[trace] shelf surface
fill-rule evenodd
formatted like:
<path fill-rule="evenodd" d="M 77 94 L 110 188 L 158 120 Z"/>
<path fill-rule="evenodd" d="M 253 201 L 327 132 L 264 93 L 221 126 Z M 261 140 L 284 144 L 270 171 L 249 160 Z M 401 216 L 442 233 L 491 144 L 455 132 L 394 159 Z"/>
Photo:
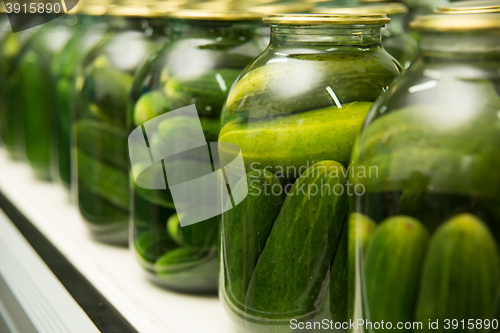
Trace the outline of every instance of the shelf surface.
<path fill-rule="evenodd" d="M 171 332 L 176 333 L 193 332 L 216 333 L 235 332 L 216 297 L 186 295 L 167 291 L 149 282 L 129 249 L 102 244 L 91 239 L 76 207 L 69 202 L 69 194 L 61 185 L 37 180 L 26 163 L 11 161 L 3 149 L 0 152 L 0 191 L 65 257 L 137 331 L 149 333 L 158 332 Z"/>

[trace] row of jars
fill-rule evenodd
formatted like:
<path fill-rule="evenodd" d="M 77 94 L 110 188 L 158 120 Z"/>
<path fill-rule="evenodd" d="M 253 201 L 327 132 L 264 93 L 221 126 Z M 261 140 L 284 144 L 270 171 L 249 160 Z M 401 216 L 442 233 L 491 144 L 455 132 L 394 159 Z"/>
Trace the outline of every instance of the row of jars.
<path fill-rule="evenodd" d="M 500 222 L 500 175 L 498 171 L 500 134 L 500 18 L 498 2 L 478 2 L 440 8 L 441 14 L 417 17 L 411 25 L 421 35 L 420 55 L 412 64 L 417 48 L 403 28 L 404 5 L 393 4 L 321 9 L 329 14 L 270 15 L 263 20 L 271 29 L 270 38 L 263 33 L 261 15 L 240 12 L 176 11 L 166 21 L 151 8 L 142 6 L 93 7 L 80 15 L 59 18 L 38 30 L 4 35 L 1 44 L 6 82 L 0 86 L 3 144 L 14 157 L 25 155 L 40 178 L 56 175 L 70 188 L 93 238 L 107 243 L 126 244 L 129 238 L 135 255 L 151 280 L 172 290 L 194 293 L 217 292 L 240 332 L 318 331 L 326 325 L 340 331 L 353 330 L 342 324 L 358 319 L 373 323 L 352 331 L 382 332 L 381 323 L 423 325 L 423 331 L 430 331 L 429 323 L 448 324 L 456 332 L 498 330 L 500 269 L 497 226 Z M 175 173 L 185 180 L 216 171 L 221 161 L 233 206 L 220 215 L 186 226 L 172 189 L 182 182 L 168 176 Z M 235 143 L 243 159 L 245 177 L 232 183 L 242 168 L 230 163 Z M 220 197 L 220 189 L 201 185 L 199 197 Z M 219 142 L 219 146 L 196 146 L 197 128 L 206 142 Z M 195 104 L 196 113 L 170 113 Z M 199 202 L 188 196 L 189 209 L 196 210 Z M 177 154 L 175 159 L 166 158 L 170 146 Z M 392 23 L 381 11 L 396 17 Z M 131 140 L 131 133 L 140 133 L 137 140 Z"/>

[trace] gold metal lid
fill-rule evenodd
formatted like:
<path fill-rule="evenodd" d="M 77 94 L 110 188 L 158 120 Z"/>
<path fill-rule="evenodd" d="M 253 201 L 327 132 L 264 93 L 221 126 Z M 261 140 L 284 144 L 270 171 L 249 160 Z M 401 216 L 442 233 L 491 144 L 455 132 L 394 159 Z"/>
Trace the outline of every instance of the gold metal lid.
<path fill-rule="evenodd" d="M 385 3 L 369 3 L 358 6 L 348 7 L 320 7 L 315 9 L 315 12 L 319 13 L 328 14 L 337 14 L 341 13 L 350 14 L 361 14 L 384 13 L 390 16 L 391 15 L 404 14 L 408 12 L 408 8 L 401 3 L 391 2 Z"/>
<path fill-rule="evenodd" d="M 217 21 L 260 21 L 263 15 L 259 13 L 253 12 L 242 11 L 234 10 L 221 11 L 201 10 L 178 10 L 180 11 L 175 11 L 168 14 L 168 17 L 174 19 L 206 20 Z"/>
<path fill-rule="evenodd" d="M 275 15 L 270 15 L 263 19 L 264 23 L 271 24 L 303 25 L 354 25 L 358 24 L 362 25 L 367 24 L 378 24 L 383 25 L 390 22 L 390 20 L 386 14 L 331 14 L 279 14 Z"/>
<path fill-rule="evenodd" d="M 247 11 L 259 13 L 263 15 L 294 13 L 305 13 L 310 12 L 313 7 L 312 3 L 308 1 L 304 1 L 286 2 L 282 3 L 274 1 L 264 0 L 248 0 L 244 1 L 238 0 L 219 0 L 215 1 L 204 1 L 198 2 L 189 1 L 184 8 L 188 9 L 220 11 Z"/>
<path fill-rule="evenodd" d="M 0 1 L 0 14 L 6 14 L 6 8 L 3 1 Z"/>
<path fill-rule="evenodd" d="M 500 29 L 500 13 L 491 13 L 487 14 L 472 14 L 466 15 L 458 14 L 454 15 L 448 14 L 440 14 L 421 16 L 417 16 L 415 20 L 409 24 L 411 28 L 420 31 L 435 31 L 439 32 L 452 31 L 463 31 L 465 32 L 475 30 L 481 30 Z"/>
<path fill-rule="evenodd" d="M 307 13 L 311 11 L 314 6 L 312 2 L 299 2 L 295 3 L 272 3 L 259 5 L 255 5 L 248 8 L 253 11 L 262 13 L 266 15 L 282 14 L 293 13 Z"/>
<path fill-rule="evenodd" d="M 448 4 L 444 6 L 440 6 L 433 11 L 437 14 L 466 14 L 489 13 L 500 13 L 500 1 L 484 0 L 477 0 L 473 1 L 463 1 L 456 3 Z"/>

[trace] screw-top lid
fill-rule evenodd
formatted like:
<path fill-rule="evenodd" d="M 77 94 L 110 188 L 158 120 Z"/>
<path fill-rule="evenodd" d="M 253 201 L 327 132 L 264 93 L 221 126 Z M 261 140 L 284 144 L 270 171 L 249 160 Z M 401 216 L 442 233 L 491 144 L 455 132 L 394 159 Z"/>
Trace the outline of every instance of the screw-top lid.
<path fill-rule="evenodd" d="M 313 4 L 311 2 L 307 2 L 301 1 L 303 2 L 287 3 L 275 3 L 271 2 L 266 4 L 254 5 L 247 8 L 253 11 L 262 13 L 266 15 L 280 14 L 295 13 L 306 13 L 310 12 L 313 8 Z"/>
<path fill-rule="evenodd" d="M 0 1 L 0 14 L 6 14 L 6 8 L 4 4 L 4 1 Z"/>
<path fill-rule="evenodd" d="M 381 14 L 281 14 L 271 15 L 265 18 L 264 19 L 264 23 L 271 24 L 298 25 L 351 25 L 358 24 L 362 25 L 369 24 L 378 24 L 383 25 L 390 22 L 390 20 L 386 14 L 379 13 Z"/>
<path fill-rule="evenodd" d="M 145 17 L 143 18 L 160 17 L 165 16 L 168 12 L 177 8 L 179 1 L 168 1 L 140 0 L 118 0 L 114 1 L 108 6 L 106 14 L 111 16 L 132 17 Z"/>
<path fill-rule="evenodd" d="M 487 14 L 471 14 L 467 15 L 459 14 L 454 15 L 448 14 L 443 14 L 420 16 L 416 17 L 414 21 L 410 23 L 410 28 L 420 31 L 461 31 L 465 32 L 477 30 L 481 30 L 500 29 L 500 13 L 489 13 Z"/>
<path fill-rule="evenodd" d="M 183 7 L 187 9 L 199 9 L 217 11 L 247 11 L 261 13 L 264 15 L 291 13 L 303 13 L 310 12 L 314 5 L 309 1 L 290 1 L 282 2 L 274 0 L 212 0 L 210 1 L 203 1 L 199 2 L 191 1 Z"/>
<path fill-rule="evenodd" d="M 476 0 L 474 1 L 464 1 L 456 3 L 448 4 L 444 6 L 439 6 L 434 12 L 438 14 L 466 14 L 489 13 L 500 13 L 500 1 L 496 0 L 484 0 L 480 1 Z"/>
<path fill-rule="evenodd" d="M 392 2 L 386 2 L 382 3 L 369 3 L 358 6 L 346 7 L 320 7 L 315 9 L 315 13 L 332 14 L 337 14 L 341 13 L 350 14 L 362 14 L 383 13 L 388 15 L 403 14 L 408 12 L 408 8 L 404 5 L 400 3 Z"/>
<path fill-rule="evenodd" d="M 221 11 L 201 10 L 180 10 L 169 13 L 168 17 L 174 19 L 204 20 L 211 21 L 260 21 L 262 18 L 262 14 L 253 12 L 242 11 L 234 10 Z"/>

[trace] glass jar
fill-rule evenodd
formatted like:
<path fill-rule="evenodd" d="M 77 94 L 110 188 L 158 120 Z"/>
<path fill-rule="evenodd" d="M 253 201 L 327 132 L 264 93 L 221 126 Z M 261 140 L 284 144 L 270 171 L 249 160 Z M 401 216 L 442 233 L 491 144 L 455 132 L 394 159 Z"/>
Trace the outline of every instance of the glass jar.
<path fill-rule="evenodd" d="M 72 35 L 77 19 L 74 15 L 63 15 L 43 25 L 29 40 L 17 64 L 16 70 L 20 73 L 20 91 L 24 116 L 24 133 L 26 157 L 37 177 L 43 179 L 51 179 L 50 165 L 52 157 L 56 152 L 52 150 L 55 129 L 54 125 L 55 113 L 55 87 L 50 75 L 51 63 L 54 56 L 61 51 Z"/>
<path fill-rule="evenodd" d="M 219 144 L 230 143 L 240 146 L 248 177 L 239 182 L 232 191 L 233 195 L 248 191 L 247 198 L 237 206 L 222 215 L 221 242 L 220 298 L 241 332 L 272 332 L 289 330 L 293 320 L 301 325 L 308 321 L 330 318 L 339 319 L 337 312 L 346 311 L 346 298 L 339 294 L 342 286 L 335 281 L 344 273 L 335 253 L 344 226 L 347 204 L 346 169 L 354 142 L 368 111 L 375 100 L 400 73 L 401 68 L 398 62 L 383 49 L 381 42 L 381 28 L 389 21 L 385 14 L 354 15 L 350 14 L 324 15 L 273 15 L 263 20 L 272 28 L 270 46 L 242 74 L 229 94 L 223 114 Z M 219 149 L 221 161 L 225 163 L 229 154 L 222 145 Z M 230 174 L 241 171 L 228 169 Z"/>
<path fill-rule="evenodd" d="M 355 295 L 352 309 L 354 318 L 395 325 L 399 322 L 420 322 L 424 326 L 414 327 L 413 332 L 444 331 L 447 324 L 455 332 L 496 332 L 499 319 L 500 281 L 499 233 L 500 217 L 500 66 L 500 14 L 419 16 L 411 25 L 421 34 L 420 54 L 417 59 L 374 106 L 370 112 L 353 152 L 353 169 L 361 173 L 352 173 L 351 182 L 360 189 L 353 203 L 355 212 L 349 225 L 349 261 L 353 268 Z"/>
<path fill-rule="evenodd" d="M 0 122 L 2 143 L 11 157 L 17 160 L 21 160 L 25 158 L 24 132 L 24 116 L 23 99 L 21 93 L 21 75 L 17 68 L 17 64 L 23 52 L 24 47 L 30 38 L 40 27 L 36 27 L 15 33 L 11 31 L 6 34 L 0 45 L 0 77 L 4 78 L 0 83 Z"/>
<path fill-rule="evenodd" d="M 109 31 L 103 39 L 85 56 L 81 71 L 77 78 L 76 94 L 78 98 L 73 112 L 71 140 L 72 153 L 71 164 L 73 179 L 72 188 L 75 192 L 81 214 L 92 236 L 98 241 L 125 246 L 128 240 L 129 194 L 128 182 L 129 158 L 127 144 L 128 129 L 127 125 L 127 104 L 134 73 L 147 58 L 166 38 L 165 32 L 166 22 L 157 16 L 164 14 L 152 11 L 150 7 L 137 3 L 137 7 L 131 4 L 110 6 L 108 13 Z"/>
<path fill-rule="evenodd" d="M 171 38 L 158 55 L 144 66 L 135 81 L 132 93 L 133 109 L 130 116 L 132 130 L 161 115 L 167 115 L 172 110 L 195 104 L 206 142 L 217 142 L 220 125 L 220 113 L 230 88 L 243 69 L 248 64 L 263 50 L 259 34 L 261 18 L 258 14 L 228 11 L 219 12 L 195 10 L 173 12 L 170 18 Z M 217 292 L 218 271 L 217 248 L 217 216 L 192 225 L 182 227 L 174 210 L 175 206 L 169 189 L 158 190 L 132 182 L 133 194 L 132 214 L 133 228 L 132 233 L 136 257 L 152 281 L 167 288 L 190 293 L 213 293 Z M 178 116 L 169 121 L 164 121 L 147 130 L 151 149 L 175 143 L 175 138 L 184 134 L 197 119 Z M 201 165 L 203 156 L 196 157 L 192 155 L 178 158 L 175 166 L 166 158 L 164 166 L 175 172 L 186 168 L 189 173 Z M 140 176 L 154 179 L 163 177 L 162 163 L 151 164 L 148 154 L 144 162 L 132 162 L 132 171 L 147 168 Z"/>
<path fill-rule="evenodd" d="M 361 4 L 356 7 L 329 8 L 325 7 L 318 7 L 315 12 L 322 13 L 328 13 L 332 14 L 339 13 L 355 13 L 359 14 L 368 13 L 386 13 L 391 20 L 390 24 L 386 25 L 382 30 L 382 39 L 383 47 L 402 64 L 404 68 L 407 68 L 415 58 L 418 52 L 418 46 L 414 39 L 409 36 L 405 31 L 404 26 L 404 20 L 408 10 L 403 4 L 394 2 L 372 2 Z"/>
<path fill-rule="evenodd" d="M 56 127 L 54 143 L 57 145 L 55 150 L 58 154 L 53 154 L 54 160 L 51 166 L 53 169 L 52 174 L 56 176 L 67 189 L 70 189 L 71 179 L 70 144 L 71 110 L 76 99 L 75 92 L 76 78 L 82 66 L 84 56 L 103 38 L 107 28 L 107 19 L 104 15 L 107 7 L 97 5 L 89 6 L 84 3 L 78 15 L 78 24 L 72 37 L 63 49 L 53 58 L 51 69 L 52 77 L 55 83 L 56 91 L 56 114 L 55 121 Z"/>

